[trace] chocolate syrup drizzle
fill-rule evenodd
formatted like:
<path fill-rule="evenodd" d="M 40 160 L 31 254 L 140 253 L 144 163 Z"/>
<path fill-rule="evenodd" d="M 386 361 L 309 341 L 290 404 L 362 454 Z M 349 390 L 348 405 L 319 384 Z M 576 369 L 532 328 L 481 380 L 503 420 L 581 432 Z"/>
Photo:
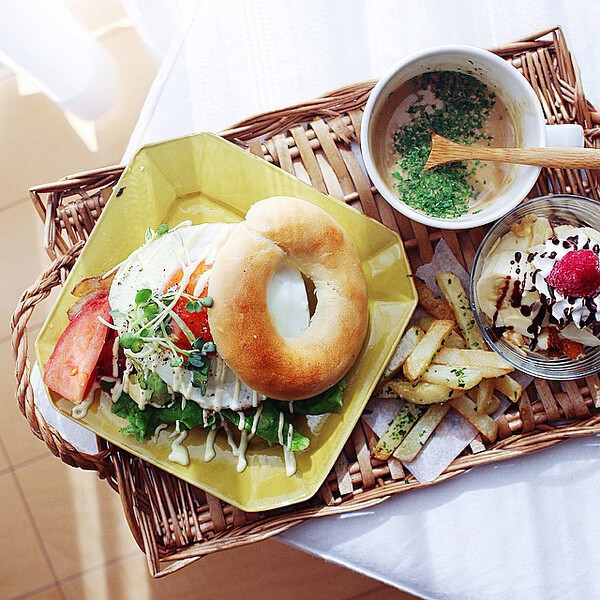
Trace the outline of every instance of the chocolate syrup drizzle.
<path fill-rule="evenodd" d="M 550 285 L 546 283 L 548 290 L 548 294 L 540 292 L 541 304 L 539 311 L 535 314 L 526 332 L 531 335 L 532 339 L 529 345 L 530 351 L 535 349 L 543 327 L 545 317 L 548 316 L 548 323 L 562 329 L 572 320 L 573 306 L 582 298 L 567 297 L 566 300 L 569 307 L 565 310 L 563 318 L 558 319 L 553 316 L 551 308 L 557 301 L 556 290 Z M 528 273 L 524 274 L 523 280 L 515 279 L 509 298 L 510 306 L 520 311 L 523 316 L 529 317 L 533 314 L 534 305 L 523 304 L 523 294 L 525 290 Z M 512 278 L 509 274 L 504 281 L 495 305 L 496 309 L 492 321 L 492 329 L 497 336 L 514 327 L 503 327 L 496 325 L 500 310 L 508 295 Z M 596 317 L 600 309 L 600 302 L 596 303 L 596 297 L 584 298 L 583 303 L 589 312 L 588 317 L 580 321 L 579 328 L 590 327 L 597 330 L 600 325 Z M 578 246 L 579 236 L 570 236 L 566 240 L 562 240 L 555 235 L 554 227 L 551 223 L 553 236 L 550 241 L 552 245 L 559 246 L 566 250 L 570 248 L 576 249 Z M 589 238 L 579 249 L 590 249 L 600 256 L 600 244 L 594 243 Z M 537 289 L 536 282 L 542 270 L 538 268 L 533 270 L 529 276 L 533 287 Z M 539 253 L 540 258 L 557 259 L 557 251 Z M 516 251 L 514 257 L 510 262 L 511 266 L 517 264 L 523 259 L 521 251 Z M 528 253 L 527 262 L 532 263 L 537 253 Z M 517 266 L 514 273 L 519 276 L 522 270 Z"/>

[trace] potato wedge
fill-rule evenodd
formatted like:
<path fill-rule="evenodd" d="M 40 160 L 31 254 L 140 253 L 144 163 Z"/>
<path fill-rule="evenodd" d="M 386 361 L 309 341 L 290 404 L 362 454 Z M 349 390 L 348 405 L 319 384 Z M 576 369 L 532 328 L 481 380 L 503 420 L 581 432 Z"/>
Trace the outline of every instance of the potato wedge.
<path fill-rule="evenodd" d="M 455 389 L 470 389 L 479 384 L 482 380 L 482 372 L 465 367 L 457 367 L 449 365 L 430 365 L 422 375 L 419 381 L 446 386 Z"/>
<path fill-rule="evenodd" d="M 501 401 L 499 397 L 494 394 L 492 394 L 489 400 L 484 408 L 483 413 L 488 415 L 492 415 L 499 409 L 501 405 Z M 473 388 L 468 390 L 466 394 L 476 405 L 477 403 L 477 388 Z M 478 413 L 480 411 L 477 409 Z"/>
<path fill-rule="evenodd" d="M 485 410 L 486 414 L 491 415 L 492 415 L 500 408 L 501 404 L 501 402 L 499 398 L 494 394 L 492 394 L 491 398 L 487 405 Z"/>
<path fill-rule="evenodd" d="M 507 368 L 502 368 L 490 367 L 483 365 L 478 365 L 477 370 L 481 372 L 484 379 L 495 379 L 504 376 L 507 372 Z M 473 366 L 469 368 L 474 368 Z"/>
<path fill-rule="evenodd" d="M 417 292 L 420 305 L 430 314 L 437 319 L 444 320 L 455 320 L 455 316 L 449 304 L 440 296 L 436 294 L 427 286 L 423 280 L 415 276 L 413 279 Z"/>
<path fill-rule="evenodd" d="M 436 354 L 442 346 L 455 325 L 453 321 L 447 321 L 441 320 L 435 321 L 407 358 L 403 366 L 404 375 L 411 381 L 417 381 L 427 368 Z"/>
<path fill-rule="evenodd" d="M 458 332 L 453 329 L 446 340 L 445 346 L 448 347 L 462 348 L 466 348 L 465 342 Z M 425 332 L 428 330 L 435 320 L 433 317 L 425 316 L 418 319 L 417 325 Z"/>
<path fill-rule="evenodd" d="M 490 379 L 486 379 L 477 386 L 476 393 L 476 401 L 477 411 L 489 414 L 487 409 L 490 402 L 493 396 L 494 386 L 494 380 Z"/>
<path fill-rule="evenodd" d="M 466 390 L 455 390 L 446 386 L 423 382 L 414 384 L 405 380 L 393 380 L 389 383 L 389 387 L 400 397 L 410 402 L 417 404 L 424 405 L 444 402 L 451 398 L 460 396 L 464 394 Z"/>
<path fill-rule="evenodd" d="M 400 409 L 378 442 L 372 453 L 373 456 L 381 460 L 386 460 L 398 446 L 421 416 L 426 410 L 426 408 L 408 403 L 404 407 Z"/>
<path fill-rule="evenodd" d="M 521 397 L 523 389 L 520 384 L 508 375 L 505 375 L 494 380 L 495 389 L 501 393 L 513 402 L 517 402 Z"/>
<path fill-rule="evenodd" d="M 458 277 L 451 273 L 439 273 L 436 277 L 436 281 L 442 293 L 454 312 L 459 330 L 466 341 L 467 347 L 477 349 L 485 349 L 487 346 L 477 325 L 472 311 L 469 304 L 468 296 L 463 287 Z"/>
<path fill-rule="evenodd" d="M 394 457 L 404 462 L 410 462 L 417 456 L 421 449 L 444 417 L 450 409 L 450 406 L 446 404 L 437 404 L 429 407 L 425 413 L 413 427 L 393 453 Z"/>
<path fill-rule="evenodd" d="M 447 402 L 470 423 L 485 437 L 491 442 L 495 441 L 498 431 L 498 425 L 493 419 L 486 414 L 478 412 L 476 405 L 471 399 L 466 396 L 452 399 Z"/>
<path fill-rule="evenodd" d="M 493 351 L 465 349 L 447 348 L 442 348 L 433 359 L 433 364 L 460 365 L 480 370 L 484 367 L 489 367 L 495 370 L 494 372 L 500 372 L 498 376 L 506 374 L 514 370 L 512 366 Z"/>
<path fill-rule="evenodd" d="M 412 326 L 405 332 L 398 345 L 393 355 L 385 369 L 382 378 L 382 382 L 384 383 L 394 376 L 395 373 L 400 370 L 407 358 L 414 349 L 419 341 L 423 338 L 424 332 L 419 326 Z"/>

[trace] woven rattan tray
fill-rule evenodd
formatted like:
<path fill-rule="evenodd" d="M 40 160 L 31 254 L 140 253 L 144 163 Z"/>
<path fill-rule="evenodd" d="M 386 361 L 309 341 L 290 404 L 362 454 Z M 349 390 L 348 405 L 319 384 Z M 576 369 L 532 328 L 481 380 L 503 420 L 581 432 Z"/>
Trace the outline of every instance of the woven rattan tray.
<path fill-rule="evenodd" d="M 120 494 L 126 517 L 136 541 L 147 556 L 152 575 L 166 575 L 207 554 L 265 539 L 310 518 L 366 508 L 385 500 L 394 494 L 421 486 L 395 459 L 383 462 L 369 458 L 375 435 L 360 421 L 327 479 L 314 499 L 281 511 L 247 514 L 99 439 L 100 452 L 96 455 L 80 454 L 58 432 L 46 423 L 34 403 L 29 377 L 27 324 L 36 305 L 61 283 L 76 259 L 122 171 L 120 166 L 69 176 L 58 182 L 33 188 L 29 193 L 45 226 L 45 246 L 53 262 L 23 294 L 12 319 L 18 403 L 34 434 L 43 439 L 53 453 L 68 464 L 97 472 Z M 444 231 L 429 229 L 398 214 L 378 195 L 360 167 L 354 152 L 359 141 L 362 110 L 374 81 L 345 87 L 315 100 L 248 119 L 221 135 L 306 181 L 322 191 L 337 196 L 401 234 L 414 269 L 432 258 L 435 243 L 443 236 L 461 263 L 468 269 L 485 230 Z M 477 439 L 436 481 L 446 480 L 474 466 L 527 454 L 553 445 L 571 437 L 600 433 L 600 379 L 595 375 L 579 381 L 563 382 L 533 381 L 517 406 L 499 420 L 500 440 L 490 446 Z M 600 114 L 585 99 L 578 71 L 559 28 L 553 28 L 494 50 L 526 75 L 538 96 L 548 123 L 578 123 L 584 126 L 587 146 L 600 147 Z M 599 198 L 597 174 L 591 172 L 543 169 L 532 197 L 560 191 Z"/>

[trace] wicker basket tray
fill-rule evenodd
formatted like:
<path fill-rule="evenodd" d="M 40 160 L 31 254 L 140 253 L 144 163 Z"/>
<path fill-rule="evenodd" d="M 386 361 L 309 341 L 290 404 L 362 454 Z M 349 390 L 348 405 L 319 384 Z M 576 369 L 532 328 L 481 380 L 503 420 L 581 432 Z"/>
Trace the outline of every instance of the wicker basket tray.
<path fill-rule="evenodd" d="M 318 494 L 311 500 L 284 510 L 252 514 L 243 512 L 99 439 L 100 452 L 93 456 L 78 452 L 52 427 L 46 423 L 34 403 L 29 377 L 27 324 L 36 305 L 65 280 L 124 168 L 112 167 L 67 177 L 61 181 L 30 189 L 31 198 L 45 225 L 45 246 L 53 262 L 23 294 L 12 319 L 14 353 L 16 358 L 17 400 L 35 435 L 44 440 L 52 452 L 67 464 L 98 472 L 121 496 L 124 512 L 134 537 L 147 556 L 152 575 L 164 576 L 207 554 L 250 543 L 278 534 L 305 520 L 373 506 L 394 494 L 422 486 L 394 459 L 384 462 L 369 457 L 375 434 L 360 421 Z M 374 81 L 346 87 L 312 101 L 253 117 L 220 134 L 323 191 L 337 196 L 401 234 L 414 269 L 432 258 L 435 244 L 443 236 L 464 267 L 469 268 L 485 230 L 439 231 L 410 221 L 389 207 L 365 176 L 353 152 L 359 139 L 362 110 Z M 534 452 L 573 437 L 600 433 L 600 379 L 595 375 L 579 381 L 563 382 L 533 381 L 516 407 L 499 419 L 499 442 L 487 444 L 478 439 L 435 481 L 451 478 L 474 466 Z M 578 71 L 559 28 L 552 28 L 494 50 L 526 75 L 538 96 L 548 123 L 579 123 L 584 127 L 587 146 L 600 147 L 600 113 L 585 99 Z M 580 194 L 600 199 L 596 172 L 544 169 L 531 196 L 557 192 Z"/>

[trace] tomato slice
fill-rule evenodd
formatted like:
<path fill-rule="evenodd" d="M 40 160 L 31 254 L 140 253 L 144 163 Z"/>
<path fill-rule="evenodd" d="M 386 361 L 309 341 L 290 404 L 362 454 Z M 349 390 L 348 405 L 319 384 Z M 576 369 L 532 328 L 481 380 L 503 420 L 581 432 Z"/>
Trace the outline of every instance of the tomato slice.
<path fill-rule="evenodd" d="M 71 320 L 59 339 L 45 367 L 43 379 L 45 383 L 49 388 L 68 400 L 76 404 L 82 401 L 91 387 L 94 371 L 107 336 L 108 328 L 97 317 L 110 320 L 108 292 L 104 291 L 94 293 L 88 302 L 83 305 L 75 317 Z"/>
<path fill-rule="evenodd" d="M 180 298 L 173 308 L 173 312 L 179 316 L 190 329 L 196 338 L 200 337 L 206 342 L 213 341 L 208 321 L 208 313 L 206 308 L 198 312 L 189 312 L 186 307 L 188 300 L 184 298 Z M 185 291 L 189 294 L 193 295 L 199 278 L 212 267 L 201 261 L 191 277 Z M 186 349 L 192 347 L 186 336 L 180 327 L 172 319 L 171 323 L 173 339 L 180 348 Z M 180 269 L 171 278 L 166 287 L 168 289 L 178 286 L 183 274 Z M 207 296 L 208 292 L 208 283 L 206 283 L 198 296 L 193 296 L 196 298 L 202 298 Z"/>

